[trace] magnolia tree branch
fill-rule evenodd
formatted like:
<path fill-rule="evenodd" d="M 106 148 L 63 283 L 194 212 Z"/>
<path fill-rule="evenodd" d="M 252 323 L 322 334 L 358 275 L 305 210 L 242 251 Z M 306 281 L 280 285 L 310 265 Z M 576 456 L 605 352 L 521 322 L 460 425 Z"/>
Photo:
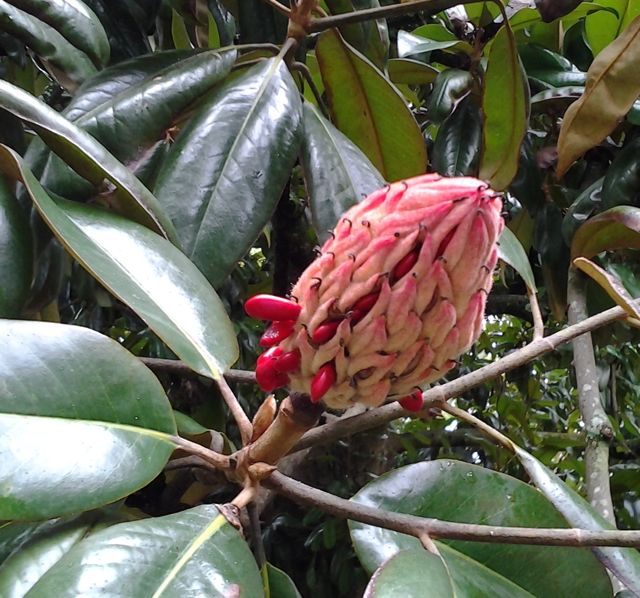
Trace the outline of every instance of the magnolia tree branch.
<path fill-rule="evenodd" d="M 385 18 L 394 17 L 421 12 L 426 12 L 430 14 L 434 14 L 461 4 L 466 4 L 477 3 L 479 0 L 416 0 L 416 1 L 362 10 L 324 17 L 311 19 L 307 27 L 307 33 L 314 33 L 326 30 L 334 27 L 371 20 Z"/>
<path fill-rule="evenodd" d="M 550 336 L 536 340 L 521 349 L 514 351 L 506 356 L 473 372 L 441 385 L 433 387 L 424 393 L 425 406 L 437 406 L 437 403 L 457 396 L 489 380 L 525 364 L 553 350 L 557 347 L 581 335 L 626 317 L 626 312 L 620 307 L 613 308 L 574 324 Z M 400 417 L 410 415 L 397 403 L 390 403 L 379 408 L 351 417 L 320 426 L 306 433 L 293 449 L 295 451 L 319 444 L 328 443 L 350 435 L 384 425 Z"/>
<path fill-rule="evenodd" d="M 597 369 L 591 335 L 587 333 L 573 339 L 573 365 L 575 370 L 580 412 L 585 426 L 587 437 L 587 445 L 585 449 L 585 474 L 587 497 L 594 508 L 606 519 L 615 526 L 615 520 L 610 488 L 609 463 L 609 441 L 613 435 L 611 424 L 602 404 L 599 388 Z M 572 266 L 569 273 L 567 296 L 569 306 L 568 317 L 570 324 L 575 324 L 586 319 L 588 314 L 586 302 L 586 277 Z"/>
<path fill-rule="evenodd" d="M 154 372 L 168 374 L 173 374 L 181 377 L 190 378 L 198 378 L 202 375 L 194 371 L 186 364 L 180 360 L 144 357 L 140 357 L 139 360 Z M 255 383 L 255 372 L 243 370 L 231 369 L 223 373 L 226 381 L 244 383 Z"/>
<path fill-rule="evenodd" d="M 593 531 L 580 529 L 504 527 L 450 522 L 404 514 L 385 511 L 337 497 L 294 480 L 279 472 L 274 472 L 271 476 L 263 481 L 263 485 L 299 504 L 317 508 L 324 512 L 339 518 L 353 520 L 410 535 L 419 539 L 426 535 L 433 539 L 452 539 L 496 543 L 584 547 L 589 546 L 615 546 L 640 547 L 640 531 Z"/>

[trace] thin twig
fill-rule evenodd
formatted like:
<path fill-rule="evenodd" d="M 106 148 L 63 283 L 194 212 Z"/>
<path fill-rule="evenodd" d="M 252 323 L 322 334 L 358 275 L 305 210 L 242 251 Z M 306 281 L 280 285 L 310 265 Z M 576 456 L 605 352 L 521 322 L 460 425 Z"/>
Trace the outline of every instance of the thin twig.
<path fill-rule="evenodd" d="M 292 479 L 279 472 L 274 472 L 269 478 L 263 481 L 263 485 L 300 504 L 313 507 L 339 518 L 349 519 L 410 535 L 419 539 L 421 535 L 426 534 L 432 538 L 453 539 L 494 543 L 562 546 L 619 546 L 636 547 L 640 546 L 640 531 L 593 531 L 581 529 L 505 527 L 451 522 L 386 511 L 340 498 Z"/>
<path fill-rule="evenodd" d="M 196 455 L 217 469 L 230 469 L 231 465 L 231 461 L 228 456 L 216 452 L 206 448 L 198 444 L 178 436 L 172 436 L 171 439 L 174 444 L 192 455 Z"/>
<path fill-rule="evenodd" d="M 367 9 L 324 17 L 311 19 L 307 28 L 307 33 L 314 33 L 348 24 L 377 19 L 400 16 L 424 11 L 433 14 L 437 13 L 460 4 L 466 4 L 477 3 L 479 0 L 418 0 L 413 2 L 408 2 L 375 8 Z"/>
<path fill-rule="evenodd" d="M 459 395 L 487 381 L 525 364 L 537 358 L 580 335 L 626 317 L 626 311 L 620 307 L 615 307 L 586 319 L 545 338 L 539 339 L 482 368 L 441 385 L 433 387 L 424 393 L 425 407 L 429 406 L 429 402 L 446 400 Z M 384 425 L 408 414 L 398 403 L 391 403 L 358 415 L 320 426 L 306 433 L 293 449 L 292 452 L 320 444 L 329 443 L 344 437 Z"/>
<path fill-rule="evenodd" d="M 544 324 L 536 292 L 534 290 L 527 288 L 527 295 L 529 300 L 533 321 L 533 340 L 537 340 L 543 338 L 544 334 Z"/>
<path fill-rule="evenodd" d="M 143 357 L 138 358 L 143 363 L 150 369 L 155 372 L 169 374 L 173 374 L 187 378 L 197 378 L 202 376 L 193 370 L 186 364 L 180 360 Z M 230 369 L 224 373 L 224 377 L 230 382 L 249 383 L 255 383 L 255 372 L 244 370 Z"/>
<path fill-rule="evenodd" d="M 222 377 L 215 381 L 225 402 L 238 426 L 240 433 L 243 446 L 245 446 L 250 442 L 252 435 L 252 425 L 246 414 L 240 405 L 237 398 L 224 377 Z"/>

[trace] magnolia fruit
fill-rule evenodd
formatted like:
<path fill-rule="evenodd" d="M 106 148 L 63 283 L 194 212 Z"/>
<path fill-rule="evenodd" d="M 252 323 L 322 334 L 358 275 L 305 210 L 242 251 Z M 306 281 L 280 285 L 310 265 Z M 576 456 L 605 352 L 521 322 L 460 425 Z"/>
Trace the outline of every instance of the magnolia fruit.
<path fill-rule="evenodd" d="M 272 321 L 259 343 L 268 350 L 259 357 L 256 368 L 257 382 L 265 392 L 286 385 L 290 390 L 309 394 L 312 402 L 322 401 L 330 408 L 345 409 L 357 402 L 376 407 L 389 398 L 398 398 L 407 409 L 418 410 L 422 407 L 421 387 L 441 377 L 456 364 L 455 359 L 470 348 L 481 332 L 486 298 L 492 284 L 492 275 L 497 259 L 496 241 L 503 227 L 500 196 L 476 178 L 444 178 L 437 175 L 424 175 L 389 185 L 373 193 L 343 215 L 315 261 L 309 265 L 291 291 L 291 300 L 267 295 L 257 295 L 244 303 L 249 316 Z"/>

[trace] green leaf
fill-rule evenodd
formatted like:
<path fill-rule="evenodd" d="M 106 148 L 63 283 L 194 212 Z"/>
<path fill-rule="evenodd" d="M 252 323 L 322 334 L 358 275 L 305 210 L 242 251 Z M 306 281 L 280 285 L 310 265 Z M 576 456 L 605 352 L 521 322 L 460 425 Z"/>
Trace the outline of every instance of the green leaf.
<path fill-rule="evenodd" d="M 42 524 L 32 524 L 29 533 L 23 533 L 24 539 L 9 557 L 0 566 L 0 594 L 5 598 L 22 598 L 41 577 L 48 570 L 74 546 L 92 534 L 111 524 L 122 520 L 112 514 L 102 511 L 94 511 L 75 517 L 49 521 Z"/>
<path fill-rule="evenodd" d="M 618 206 L 587 220 L 575 233 L 571 247 L 571 258 L 582 257 L 590 258 L 604 251 L 626 248 L 640 249 L 640 208 L 625 206 Z"/>
<path fill-rule="evenodd" d="M 605 5 L 609 12 L 593 15 L 586 19 L 585 24 L 585 30 L 587 41 L 594 55 L 598 54 L 618 36 L 636 16 L 640 15 L 640 6 L 633 0 L 600 0 L 599 3 Z"/>
<path fill-rule="evenodd" d="M 134 357 L 114 341 L 88 329 L 60 324 L 0 320 L 0 375 L 3 391 L 0 395 L 0 519 L 42 519 L 93 508 L 118 500 L 147 484 L 161 471 L 174 447 L 170 437 L 176 430 L 170 405 L 158 380 Z"/>
<path fill-rule="evenodd" d="M 470 95 L 459 102 L 455 109 L 444 121 L 438 131 L 432 154 L 432 164 L 434 170 L 444 176 L 476 176 L 482 136 L 482 125 L 480 108 L 475 97 Z"/>
<path fill-rule="evenodd" d="M 0 145 L 0 165 L 12 167 L 14 176 L 23 182 L 42 217 L 62 243 L 82 265 L 110 291 L 131 307 L 165 342 L 172 350 L 196 372 L 216 379 L 238 358 L 238 347 L 233 327 L 219 298 L 192 262 L 169 242 L 142 226 L 117 215 L 95 207 L 62 200 L 57 204 L 53 201 L 16 154 Z"/>
<path fill-rule="evenodd" d="M 603 176 L 581 192 L 568 209 L 563 219 L 561 228 L 563 240 L 567 246 L 571 246 L 575 232 L 595 212 L 600 208 L 604 177 Z"/>
<path fill-rule="evenodd" d="M 229 73 L 237 55 L 235 50 L 202 52 L 197 54 L 190 53 L 166 67 L 152 72 L 137 82 L 131 82 L 132 76 L 126 77 L 131 83 L 124 88 L 118 79 L 112 87 L 105 84 L 104 74 L 99 75 L 101 95 L 98 103 L 89 108 L 89 101 L 83 101 L 82 88 L 67 112 L 73 115 L 74 124 L 90 134 L 110 151 L 118 160 L 136 170 L 140 169 L 146 158 L 153 154 L 159 140 L 164 141 L 167 131 L 183 112 Z M 45 167 L 41 182 L 47 189 L 69 199 L 85 200 L 98 192 L 91 186 L 87 189 L 86 181 L 70 171 L 57 156 L 52 156 Z M 91 85 L 89 100 L 96 100 L 95 87 Z M 80 115 L 79 105 L 84 110 Z"/>
<path fill-rule="evenodd" d="M 288 179 L 299 149 L 301 113 L 301 101 L 294 82 L 285 65 L 278 57 L 256 65 L 214 92 L 181 133 L 164 162 L 155 190 L 158 199 L 174 222 L 186 252 L 214 286 L 219 286 L 255 240 L 271 216 Z"/>
<path fill-rule="evenodd" d="M 424 172 L 427 164 L 426 147 L 419 127 L 400 93 L 373 64 L 347 44 L 336 30 L 327 30 L 320 35 L 316 47 L 316 55 L 320 68 L 334 123 L 344 133 L 367 155 L 373 164 L 387 180 L 392 181 L 407 178 Z"/>
<path fill-rule="evenodd" d="M 31 232 L 26 214 L 18 203 L 5 180 L 0 175 L 0 317 L 14 317 L 20 314 L 26 300 L 31 284 L 33 267 L 32 244 Z"/>
<path fill-rule="evenodd" d="M 640 311 L 634 304 L 634 298 L 628 293 L 623 284 L 614 274 L 608 272 L 593 262 L 583 257 L 578 257 L 573 260 L 573 265 L 592 278 L 613 300 L 616 304 L 624 308 L 628 315 L 636 319 L 640 319 Z"/>
<path fill-rule="evenodd" d="M 79 0 L 66 0 L 62 2 L 52 2 L 48 0 L 6 0 L 11 4 L 19 9 L 28 13 L 54 28 L 74 46 L 89 56 L 97 68 L 105 66 L 109 61 L 110 52 L 109 41 L 105 31 L 96 14 L 84 3 Z"/>
<path fill-rule="evenodd" d="M 398 47 L 398 56 L 402 58 L 419 54 L 427 54 L 435 50 L 443 50 L 447 49 L 456 50 L 468 54 L 473 54 L 473 47 L 467 42 L 459 40 L 452 33 L 450 37 L 442 39 L 429 39 L 417 33 L 422 29 L 425 34 L 426 32 L 423 28 L 420 28 L 412 33 L 402 30 L 398 31 L 398 37 L 397 41 Z"/>
<path fill-rule="evenodd" d="M 452 113 L 456 106 L 465 96 L 469 94 L 474 82 L 473 76 L 467 71 L 459 69 L 449 68 L 439 73 L 435 81 L 427 102 L 427 113 L 430 120 L 436 123 L 440 123 L 442 121 Z"/>
<path fill-rule="evenodd" d="M 396 84 L 423 85 L 433 83 L 439 71 L 431 66 L 417 60 L 397 58 L 398 59 L 390 59 L 387 64 L 387 70 L 390 80 Z"/>
<path fill-rule="evenodd" d="M 510 581 L 478 563 L 443 545 L 439 545 L 440 556 L 432 554 L 423 549 L 410 549 L 399 552 L 383 564 L 373 575 L 365 592 L 366 598 L 395 598 L 399 596 L 429 598 L 454 598 L 462 596 L 491 596 L 492 598 L 531 597 L 530 593 L 524 591 Z"/>
<path fill-rule="evenodd" d="M 498 243 L 499 257 L 515 269 L 524 281 L 530 291 L 537 292 L 535 280 L 529 259 L 523 247 L 518 239 L 509 228 L 505 226 L 499 238 Z"/>
<path fill-rule="evenodd" d="M 558 478 L 555 474 L 527 452 L 516 446 L 516 455 L 533 483 L 540 491 L 555 507 L 573 527 L 592 530 L 609 530 L 614 529 L 612 525 L 597 513 L 589 503 Z M 636 594 L 640 593 L 640 554 L 636 549 L 626 548 L 593 547 L 592 550 L 601 562 L 630 590 Z M 588 595 L 592 595 L 589 590 L 585 590 Z"/>
<path fill-rule="evenodd" d="M 80 129 L 42 102 L 38 100 L 30 94 L 7 82 L 0 80 L 0 105 L 34 128 L 47 145 L 80 174 L 95 184 L 100 184 L 106 177 L 116 188 L 114 202 L 119 210 L 132 219 L 145 225 L 171 239 L 175 239 L 176 235 L 171 223 L 163 213 L 157 201 L 150 191 L 100 144 L 88 134 Z"/>
<path fill-rule="evenodd" d="M 541 494 L 529 485 L 508 476 L 473 465 L 451 460 L 438 460 L 406 466 L 383 475 L 368 484 L 352 498 L 354 502 L 390 511 L 465 523 L 479 523 L 498 526 L 546 527 L 567 527 L 563 518 Z M 537 596 L 564 596 L 569 595 L 610 596 L 610 584 L 606 573 L 588 549 L 496 544 L 458 541 L 446 541 L 446 545 L 512 581 L 521 588 Z M 401 550 L 421 547 L 416 538 L 352 521 L 349 524 L 356 553 L 366 570 L 372 572 L 389 558 Z M 566 570 L 581 571 L 580 577 L 566 575 Z M 443 556 L 449 564 L 449 552 L 443 552 Z"/>
<path fill-rule="evenodd" d="M 302 598 L 294 583 L 288 575 L 283 571 L 268 563 L 266 565 L 267 569 L 269 588 L 270 598 Z"/>
<path fill-rule="evenodd" d="M 636 137 L 626 141 L 621 151 L 619 151 L 607 169 L 602 186 L 602 209 L 606 210 L 621 205 L 632 205 L 640 208 L 640 160 L 638 156 L 640 149 L 640 137 Z"/>
<path fill-rule="evenodd" d="M 260 598 L 264 596 L 259 572 L 247 544 L 240 534 L 213 505 L 203 505 L 192 509 L 168 516 L 115 525 L 92 536 L 72 549 L 36 583 L 29 594 L 29 598 L 74 598 L 85 595 L 124 596 L 135 598 L 182 598 L 186 596 L 206 596 L 210 598 L 241 596 Z"/>
<path fill-rule="evenodd" d="M 383 69 L 389 49 L 389 35 L 386 20 L 382 19 L 376 21 L 368 20 L 357 23 L 343 25 L 338 28 L 345 41 L 371 60 L 378 67 Z M 325 0 L 332 15 L 344 14 L 355 11 L 381 7 L 378 0 Z"/>
<path fill-rule="evenodd" d="M 173 412 L 178 432 L 180 436 L 193 436 L 209 432 L 209 430 L 190 417 L 180 411 L 174 410 Z"/>
<path fill-rule="evenodd" d="M 505 189 L 517 173 L 520 147 L 527 129 L 528 115 L 528 89 L 516 48 L 513 32 L 507 27 L 503 26 L 498 32 L 491 47 L 488 66 L 484 81 L 483 102 L 484 123 L 483 146 L 480 164 L 480 178 L 489 181 L 494 188 L 500 190 Z"/>
<path fill-rule="evenodd" d="M 571 105 L 565 114 L 562 124 L 558 141 L 558 154 L 557 175 L 562 176 L 576 159 L 603 140 L 614 129 L 627 113 L 640 94 L 640 80 L 636 75 L 637 64 L 640 60 L 640 16 L 633 20 L 622 34 L 595 58 L 587 74 L 586 90 L 581 98 Z"/>
<path fill-rule="evenodd" d="M 383 186 L 385 181 L 366 156 L 344 135 L 325 119 L 315 107 L 305 102 L 303 109 L 303 122 L 305 131 L 301 151 L 301 157 L 307 189 L 310 197 L 314 226 L 321 242 L 327 239 L 329 230 L 333 229 L 342 213 L 370 193 Z"/>
<path fill-rule="evenodd" d="M 55 75 L 58 69 L 64 76 L 60 81 L 67 88 L 74 89 L 86 79 L 96 72 L 96 68 L 88 56 L 69 42 L 57 30 L 38 18 L 18 9 L 5 0 L 0 0 L 0 29 L 14 36 L 30 48 L 52 67 Z"/>

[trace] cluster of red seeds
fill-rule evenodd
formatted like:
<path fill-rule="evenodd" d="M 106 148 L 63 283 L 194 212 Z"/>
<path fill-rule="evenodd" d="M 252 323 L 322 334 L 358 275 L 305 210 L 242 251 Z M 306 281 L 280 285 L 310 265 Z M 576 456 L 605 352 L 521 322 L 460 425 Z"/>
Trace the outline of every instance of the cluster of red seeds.
<path fill-rule="evenodd" d="M 481 330 L 486 295 L 491 286 L 491 275 L 497 259 L 496 240 L 502 226 L 499 197 L 481 182 L 470 178 L 444 179 L 435 175 L 427 175 L 382 188 L 348 211 L 322 248 L 320 257 L 307 268 L 292 291 L 293 300 L 261 294 L 246 301 L 246 311 L 252 317 L 272 321 L 259 343 L 268 350 L 257 360 L 256 379 L 265 392 L 283 386 L 309 394 L 313 402 L 324 400 L 329 407 L 344 408 L 355 401 L 378 405 L 389 395 L 399 397 L 405 409 L 418 410 L 422 407 L 422 393 L 418 385 L 438 379 L 455 364 L 454 358 L 471 345 Z"/>

